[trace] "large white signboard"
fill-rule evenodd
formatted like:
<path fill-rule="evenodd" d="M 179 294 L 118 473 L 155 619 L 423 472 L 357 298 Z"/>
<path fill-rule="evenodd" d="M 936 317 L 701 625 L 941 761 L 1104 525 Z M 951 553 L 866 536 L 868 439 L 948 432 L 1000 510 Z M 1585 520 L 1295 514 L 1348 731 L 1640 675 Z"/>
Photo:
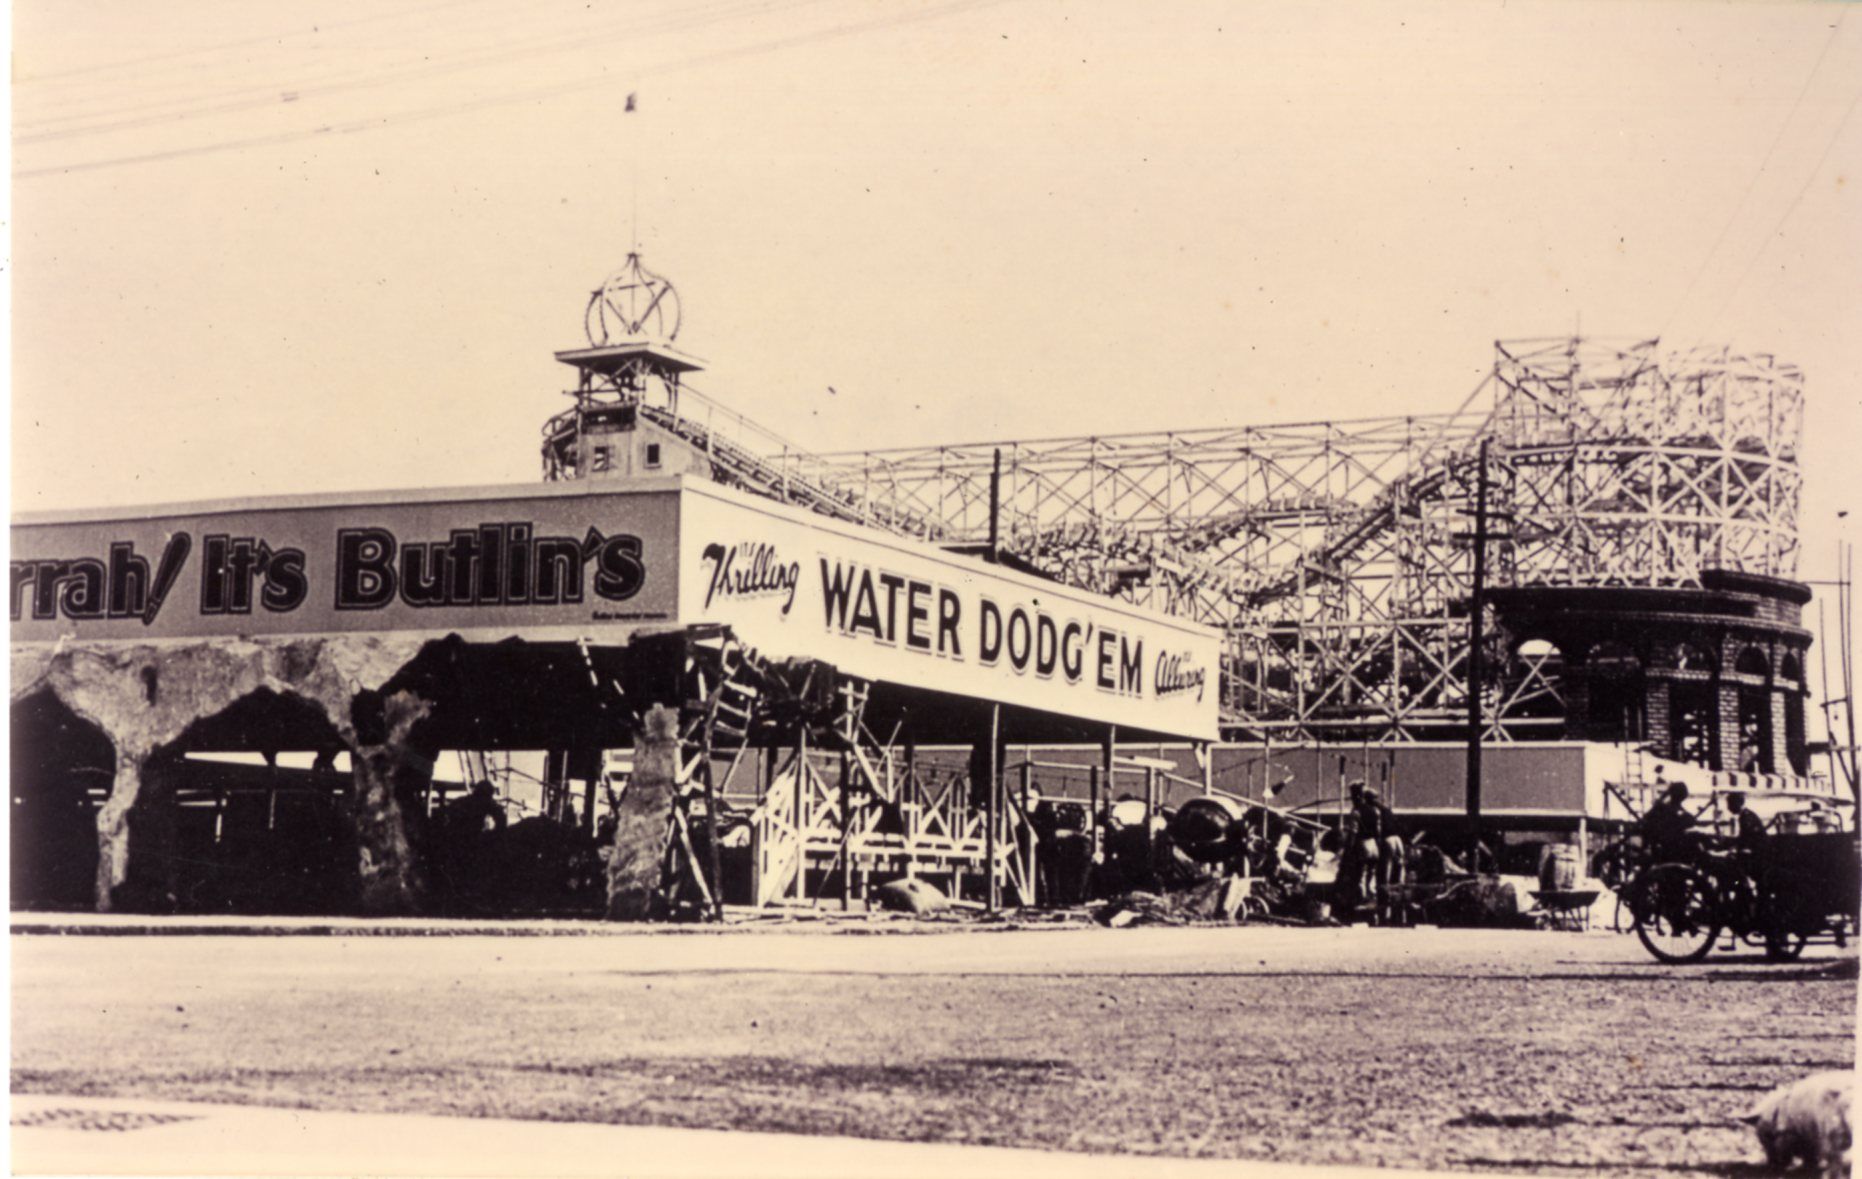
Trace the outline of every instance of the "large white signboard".
<path fill-rule="evenodd" d="M 704 622 L 724 623 L 771 656 L 821 658 L 851 675 L 1195 739 L 1216 738 L 1218 632 L 912 542 L 694 480 L 660 478 L 599 486 L 559 485 L 268 500 L 20 518 L 11 527 L 10 630 L 14 642 L 107 641 L 371 632 L 458 633 L 472 640 L 571 638 L 623 643 L 630 631 Z"/>
<path fill-rule="evenodd" d="M 522 633 L 572 637 L 675 621 L 677 485 L 662 479 L 600 493 L 561 485 L 270 500 L 26 517 L 13 522 L 10 561 L 10 628 L 13 641 L 54 641 L 62 637 L 117 640 L 399 631 L 488 637 Z"/>
<path fill-rule="evenodd" d="M 728 624 L 746 641 L 770 654 L 822 658 L 849 674 L 1198 739 L 1217 738 L 1219 632 L 964 557 L 696 482 L 687 482 L 681 501 L 679 618 Z"/>

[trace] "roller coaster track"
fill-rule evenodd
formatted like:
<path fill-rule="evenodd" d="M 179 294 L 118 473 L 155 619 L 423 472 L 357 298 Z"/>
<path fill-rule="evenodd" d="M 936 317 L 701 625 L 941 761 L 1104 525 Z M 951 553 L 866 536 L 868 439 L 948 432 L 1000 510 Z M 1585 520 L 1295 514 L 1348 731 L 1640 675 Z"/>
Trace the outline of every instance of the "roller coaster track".
<path fill-rule="evenodd" d="M 1434 498 L 1451 479 L 1460 463 L 1452 457 L 1447 463 L 1422 472 L 1420 477 L 1401 479 L 1389 485 L 1361 510 L 1347 531 L 1317 554 L 1304 558 L 1285 576 L 1244 596 L 1239 603 L 1245 611 L 1253 611 L 1299 592 L 1310 576 L 1340 580 L 1348 576 L 1346 567 L 1365 546 L 1397 525 L 1401 513 L 1406 506 Z"/>
<path fill-rule="evenodd" d="M 637 407 L 641 416 L 687 442 L 706 455 L 720 481 L 834 518 L 933 541 L 943 539 L 948 531 L 943 524 L 884 502 L 861 496 L 825 481 L 797 473 L 791 466 L 775 463 L 696 421 L 665 408 L 643 402 Z"/>
<path fill-rule="evenodd" d="M 957 530 L 951 525 L 876 498 L 857 494 L 819 477 L 798 473 L 795 462 L 777 464 L 697 421 L 666 408 L 642 402 L 638 407 L 641 416 L 705 453 L 719 480 L 835 518 L 938 543 L 957 539 Z M 1242 579 L 1201 556 L 1159 538 L 1107 521 L 1095 521 L 1085 533 L 1071 539 L 1051 527 L 1031 533 L 1018 530 L 1011 519 L 1008 535 L 1032 541 L 1032 551 L 1017 553 L 1070 585 L 1110 593 L 1121 581 L 1166 576 L 1180 593 L 1200 588 L 1230 599 L 1241 591 Z M 1073 561 L 1047 559 L 1054 550 L 1071 550 L 1078 555 Z M 1090 562 L 1077 559 L 1090 554 Z"/>
<path fill-rule="evenodd" d="M 1343 577 L 1339 570 L 1356 551 L 1394 523 L 1401 505 L 1436 493 L 1449 478 L 1448 467 L 1425 471 L 1419 480 L 1394 483 L 1369 505 L 1357 510 L 1358 518 L 1350 531 L 1280 580 L 1263 587 L 1207 558 L 1203 551 L 1248 524 L 1249 513 L 1236 513 L 1179 537 L 1167 538 L 1104 519 L 1042 526 L 1017 512 L 1004 529 L 1018 555 L 1070 585 L 1109 594 L 1133 584 L 1164 578 L 1178 594 L 1199 592 L 1249 611 L 1298 592 L 1307 575 Z M 640 415 L 704 452 L 721 481 L 834 518 L 938 543 L 957 539 L 961 531 L 950 524 L 872 497 L 864 497 L 820 477 L 799 473 L 796 462 L 775 463 L 697 421 L 664 407 L 641 402 Z"/>
<path fill-rule="evenodd" d="M 1478 441 L 1493 440 L 1492 507 L 1510 521 L 1492 573 L 1498 585 L 1686 585 L 1708 566 L 1788 578 L 1795 572 L 1803 375 L 1771 357 L 1707 350 L 1656 356 L 1654 340 L 1617 344 L 1553 338 L 1497 344 L 1495 365 L 1451 414 L 925 446 L 813 456 L 786 449 L 766 461 L 710 447 L 721 474 L 751 489 L 837 516 L 950 546 L 977 546 L 987 526 L 992 451 L 1002 472 L 998 535 L 1003 550 L 1068 583 L 1226 628 L 1224 723 L 1285 740 L 1368 733 L 1376 740 L 1425 738 L 1461 724 L 1466 626 L 1460 611 L 1469 565 L 1457 513 L 1471 493 Z M 1556 682 L 1519 673 L 1507 699 L 1494 702 L 1495 724 L 1535 733 L 1553 714 L 1507 712 L 1513 695 L 1558 703 Z M 648 415 L 707 450 L 697 426 Z"/>

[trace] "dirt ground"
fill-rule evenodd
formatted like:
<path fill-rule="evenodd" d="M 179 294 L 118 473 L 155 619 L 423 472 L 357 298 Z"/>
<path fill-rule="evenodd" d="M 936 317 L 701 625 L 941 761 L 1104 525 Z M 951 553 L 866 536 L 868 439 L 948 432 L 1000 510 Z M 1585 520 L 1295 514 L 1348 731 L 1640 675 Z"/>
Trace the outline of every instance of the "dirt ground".
<path fill-rule="evenodd" d="M 968 930 L 864 936 L 849 931 L 615 932 L 608 926 L 579 937 L 13 936 L 13 1087 L 22 1092 L 144 1097 L 321 1108 L 772 1130 L 1089 1151 L 1433 1168 L 1737 1175 L 1762 1173 L 1751 1132 L 1733 1120 L 1773 1085 L 1814 1070 L 1855 1065 L 1856 959 L 1813 954 L 1791 967 L 1735 955 L 1686 969 L 1653 965 L 1633 939 L 1608 934 L 1255 928 Z"/>

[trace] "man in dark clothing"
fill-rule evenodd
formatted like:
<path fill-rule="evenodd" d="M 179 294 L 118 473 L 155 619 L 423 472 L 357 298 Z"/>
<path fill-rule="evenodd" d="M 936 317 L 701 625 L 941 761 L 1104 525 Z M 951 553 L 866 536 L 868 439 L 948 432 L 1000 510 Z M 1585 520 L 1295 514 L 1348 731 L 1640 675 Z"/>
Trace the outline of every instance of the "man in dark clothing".
<path fill-rule="evenodd" d="M 445 909 L 462 904 L 469 907 L 494 891 L 495 864 L 490 853 L 506 827 L 507 818 L 490 781 L 480 780 L 472 783 L 466 796 L 450 802 L 439 812 L 430 864 L 432 882 Z"/>
<path fill-rule="evenodd" d="M 1765 821 L 1747 807 L 1745 793 L 1733 792 L 1727 795 L 1725 800 L 1727 809 L 1734 818 L 1734 847 L 1743 860 L 1755 860 L 1763 852 L 1767 837 Z"/>
<path fill-rule="evenodd" d="M 1356 833 L 1360 840 L 1374 840 L 1381 846 L 1385 838 L 1392 834 L 1393 814 L 1388 806 L 1384 805 L 1377 791 L 1358 781 L 1352 786 L 1353 809 L 1356 819 Z"/>
<path fill-rule="evenodd" d="M 1746 795 L 1741 792 L 1731 792 L 1726 797 L 1726 808 L 1734 818 L 1733 846 L 1736 863 L 1756 895 L 1763 869 L 1768 837 L 1765 821 L 1746 806 Z"/>
<path fill-rule="evenodd" d="M 502 831 L 506 825 L 506 816 L 503 808 L 498 804 L 492 784 L 484 779 L 471 784 L 468 796 L 447 805 L 444 812 L 444 820 L 449 833 L 457 837 L 490 831 Z"/>
<path fill-rule="evenodd" d="M 1747 807 L 1745 793 L 1734 791 L 1725 796 L 1726 809 L 1733 819 L 1732 850 L 1733 865 L 1739 873 L 1740 888 L 1729 898 L 1737 905 L 1749 906 L 1747 920 L 1757 918 L 1762 893 L 1761 884 L 1764 872 L 1768 838 L 1765 821 Z"/>
<path fill-rule="evenodd" d="M 1690 858 L 1694 850 L 1694 840 L 1691 829 L 1695 826 L 1695 818 L 1681 807 L 1688 794 L 1687 785 L 1677 782 L 1670 785 L 1662 797 L 1641 819 L 1638 829 L 1650 858 L 1657 862 Z"/>
<path fill-rule="evenodd" d="M 1390 912 L 1390 886 L 1400 881 L 1404 850 L 1401 840 L 1397 838 L 1394 812 L 1382 801 L 1377 789 L 1364 786 L 1354 795 L 1356 838 L 1367 854 L 1364 893 L 1375 905 L 1376 920 L 1381 924 Z"/>
<path fill-rule="evenodd" d="M 1365 782 L 1358 780 L 1349 784 L 1350 808 L 1346 817 L 1346 834 L 1340 862 L 1340 872 L 1349 893 L 1346 902 L 1358 907 L 1370 902 L 1380 911 L 1384 900 L 1383 882 L 1388 879 L 1385 862 L 1385 837 L 1389 831 L 1391 815 L 1375 791 L 1368 788 Z"/>

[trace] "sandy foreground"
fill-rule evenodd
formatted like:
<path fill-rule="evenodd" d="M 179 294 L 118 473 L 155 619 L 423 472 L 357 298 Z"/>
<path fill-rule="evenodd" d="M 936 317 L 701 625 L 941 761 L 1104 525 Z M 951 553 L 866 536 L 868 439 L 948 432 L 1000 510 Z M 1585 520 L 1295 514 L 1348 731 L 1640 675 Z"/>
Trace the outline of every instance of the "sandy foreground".
<path fill-rule="evenodd" d="M 275 924 L 261 936 L 232 936 L 239 924 L 84 922 L 14 921 L 12 1030 L 16 1170 L 161 1170 L 193 1158 L 177 1143 L 232 1130 L 155 1101 L 545 1122 L 487 1138 L 492 1123 L 375 1118 L 369 1134 L 320 1129 L 322 1148 L 282 1128 L 248 1134 L 275 1172 L 512 1174 L 511 1159 L 474 1142 L 505 1141 L 541 1173 L 579 1173 L 571 1159 L 623 1155 L 607 1173 L 725 1175 L 791 1158 L 802 1173 L 1040 1173 L 1009 1157 L 885 1154 L 887 1142 L 1040 1150 L 1087 1176 L 1085 1153 L 1136 1175 L 1140 1157 L 1520 1172 L 1758 1174 L 1757 1144 L 1734 1119 L 1777 1082 L 1855 1061 L 1855 958 L 1825 950 L 1787 967 L 1733 954 L 1685 969 L 1655 965 L 1632 938 L 1612 934 L 1246 927 L 915 930 L 899 924 L 681 932 L 556 925 L 499 933 L 445 923 Z M 614 1126 L 756 1131 L 722 1136 L 598 1135 Z M 85 1128 L 86 1112 L 113 1109 L 135 1124 Z"/>

